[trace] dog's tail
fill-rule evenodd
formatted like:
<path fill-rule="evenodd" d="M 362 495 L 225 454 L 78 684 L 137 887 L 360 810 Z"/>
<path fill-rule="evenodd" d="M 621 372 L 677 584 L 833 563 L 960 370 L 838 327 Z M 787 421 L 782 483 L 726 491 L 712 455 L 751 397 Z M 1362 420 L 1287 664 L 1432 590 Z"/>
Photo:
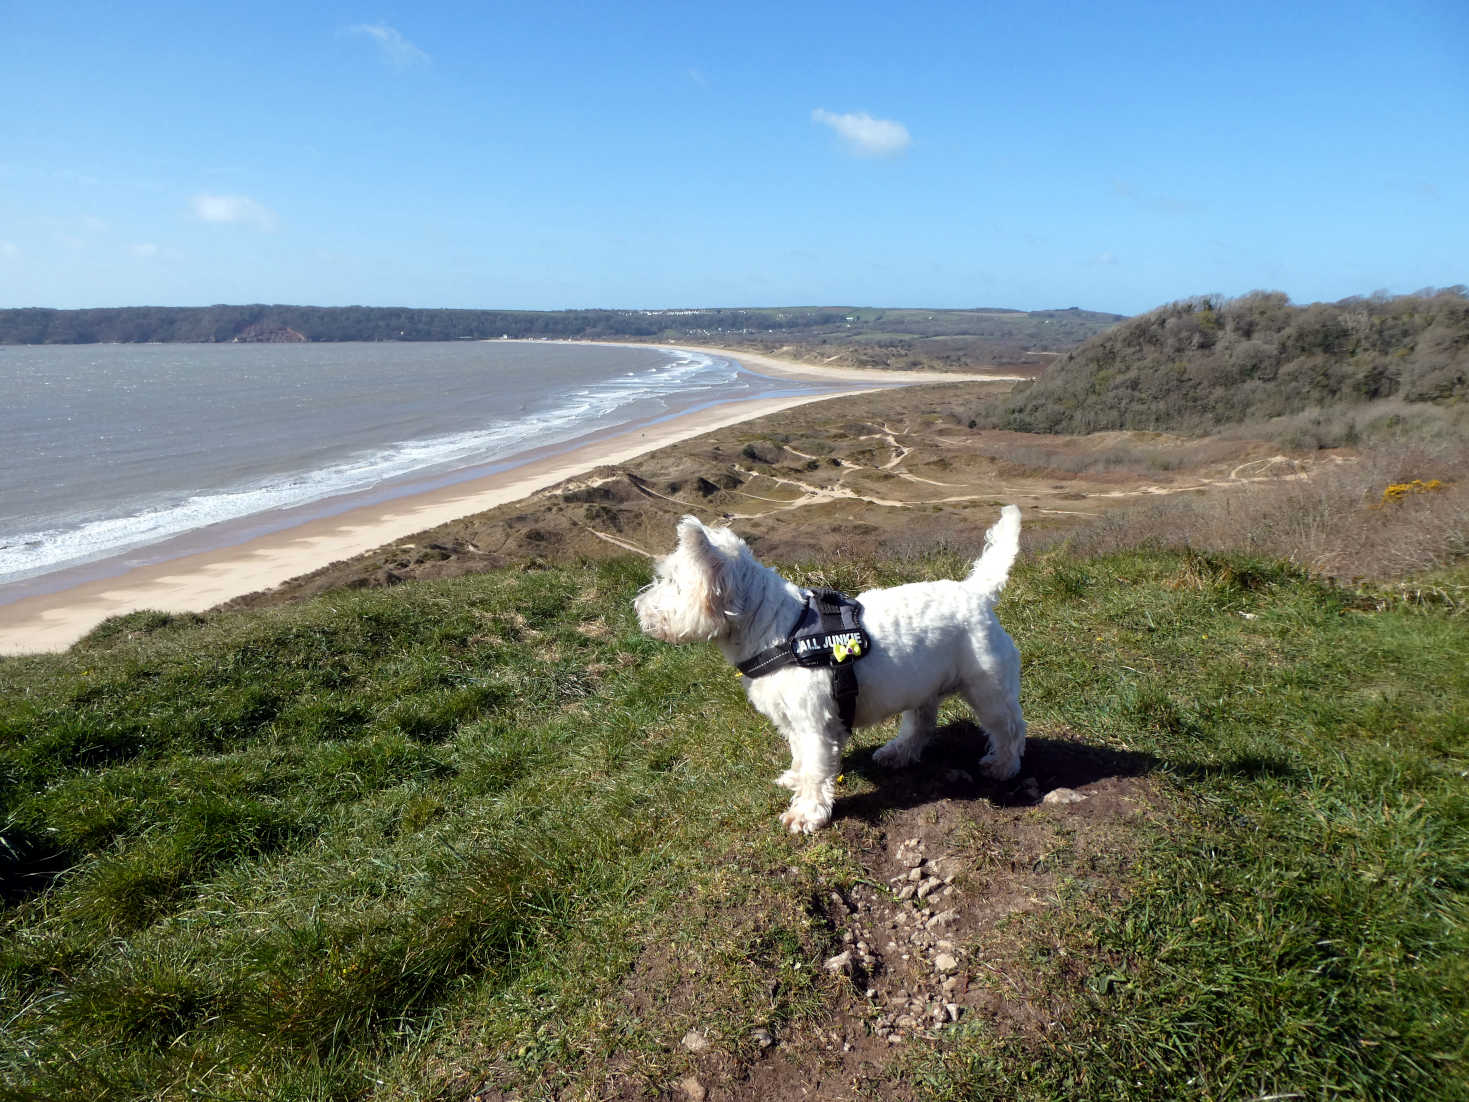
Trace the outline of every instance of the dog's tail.
<path fill-rule="evenodd" d="M 964 584 L 992 599 L 998 595 L 1006 583 L 1011 568 L 1018 553 L 1022 514 L 1016 505 L 1002 507 L 1000 519 L 987 531 L 984 551 L 974 564 Z"/>

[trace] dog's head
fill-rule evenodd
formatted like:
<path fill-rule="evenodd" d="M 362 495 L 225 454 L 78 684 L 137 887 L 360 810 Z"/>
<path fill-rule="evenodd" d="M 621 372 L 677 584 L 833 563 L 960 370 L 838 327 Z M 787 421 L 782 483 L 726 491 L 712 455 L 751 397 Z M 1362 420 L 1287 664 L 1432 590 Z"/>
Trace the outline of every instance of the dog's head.
<path fill-rule="evenodd" d="M 707 528 L 692 516 L 684 516 L 678 526 L 678 544 L 673 552 L 655 561 L 655 580 L 634 599 L 641 630 L 654 638 L 673 643 L 715 639 L 727 633 L 739 611 L 738 589 L 744 561 L 750 553 L 742 540 L 727 528 Z"/>

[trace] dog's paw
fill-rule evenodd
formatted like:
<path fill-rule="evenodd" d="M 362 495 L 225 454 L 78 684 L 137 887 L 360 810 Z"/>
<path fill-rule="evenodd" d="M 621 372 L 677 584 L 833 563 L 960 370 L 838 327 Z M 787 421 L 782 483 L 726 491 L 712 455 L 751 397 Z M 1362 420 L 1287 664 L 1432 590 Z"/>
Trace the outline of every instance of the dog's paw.
<path fill-rule="evenodd" d="M 1018 774 L 1020 767 L 1020 757 L 1002 758 L 992 752 L 982 757 L 979 763 L 980 770 L 989 779 L 999 781 L 1009 780 Z"/>
<path fill-rule="evenodd" d="M 791 805 L 780 817 L 781 824 L 792 834 L 810 834 L 824 826 L 830 821 L 830 809 L 813 802 L 799 799 L 792 801 Z"/>
<path fill-rule="evenodd" d="M 920 758 L 911 743 L 907 743 L 900 737 L 892 740 L 873 753 L 873 762 L 880 767 L 887 769 L 901 769 L 913 764 Z"/>
<path fill-rule="evenodd" d="M 787 789 L 793 791 L 797 788 L 796 774 L 794 769 L 788 769 L 775 779 L 775 783 L 779 786 Z"/>

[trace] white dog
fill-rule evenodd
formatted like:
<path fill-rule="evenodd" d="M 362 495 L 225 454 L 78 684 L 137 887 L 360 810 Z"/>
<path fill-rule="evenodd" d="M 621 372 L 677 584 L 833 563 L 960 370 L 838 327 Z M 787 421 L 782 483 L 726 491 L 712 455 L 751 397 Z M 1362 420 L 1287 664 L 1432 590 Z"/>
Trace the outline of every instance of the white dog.
<path fill-rule="evenodd" d="M 902 713 L 900 732 L 873 757 L 883 767 L 902 767 L 917 761 L 934 731 L 940 700 L 957 692 L 965 698 L 990 742 L 978 765 L 989 778 L 1004 780 L 1018 773 L 1026 732 L 1019 701 L 1020 658 L 1016 646 L 994 616 L 993 607 L 1019 550 L 1020 510 L 1011 505 L 987 534 L 985 550 L 964 581 L 937 581 L 870 590 L 858 596 L 871 649 L 853 665 L 858 687 L 853 726 L 868 726 Z M 713 639 L 735 665 L 783 644 L 806 605 L 806 593 L 756 560 L 744 541 L 727 528 L 710 528 L 688 515 L 678 524 L 678 548 L 655 563 L 655 579 L 634 601 L 642 631 L 656 638 L 677 643 Z M 793 765 L 777 782 L 795 793 L 780 821 L 793 833 L 816 831 L 830 820 L 843 745 L 850 732 L 840 718 L 830 669 L 790 665 L 744 681 L 749 701 L 788 739 Z"/>

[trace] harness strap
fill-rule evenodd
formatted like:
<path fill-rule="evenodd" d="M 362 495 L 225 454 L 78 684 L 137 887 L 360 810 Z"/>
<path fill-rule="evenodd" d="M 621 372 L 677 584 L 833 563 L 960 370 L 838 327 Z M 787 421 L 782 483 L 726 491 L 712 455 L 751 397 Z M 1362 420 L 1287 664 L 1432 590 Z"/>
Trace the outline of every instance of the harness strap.
<path fill-rule="evenodd" d="M 858 688 L 854 667 L 856 658 L 850 661 L 844 659 L 834 661 L 832 668 L 833 693 L 843 727 L 849 734 L 853 729 Z M 814 602 L 821 616 L 823 629 L 860 628 L 860 605 L 845 601 L 841 594 L 831 590 L 813 590 Z M 848 622 L 848 610 L 853 610 L 850 617 L 852 624 Z"/>
<path fill-rule="evenodd" d="M 806 604 L 784 640 L 737 664 L 736 668 L 746 677 L 758 677 L 789 665 L 831 667 L 833 695 L 842 724 L 849 733 L 854 723 L 858 686 L 852 665 L 868 651 L 868 639 L 861 625 L 861 606 L 833 589 L 808 590 Z M 831 636 L 839 636 L 849 641 L 835 650 L 830 644 Z"/>

